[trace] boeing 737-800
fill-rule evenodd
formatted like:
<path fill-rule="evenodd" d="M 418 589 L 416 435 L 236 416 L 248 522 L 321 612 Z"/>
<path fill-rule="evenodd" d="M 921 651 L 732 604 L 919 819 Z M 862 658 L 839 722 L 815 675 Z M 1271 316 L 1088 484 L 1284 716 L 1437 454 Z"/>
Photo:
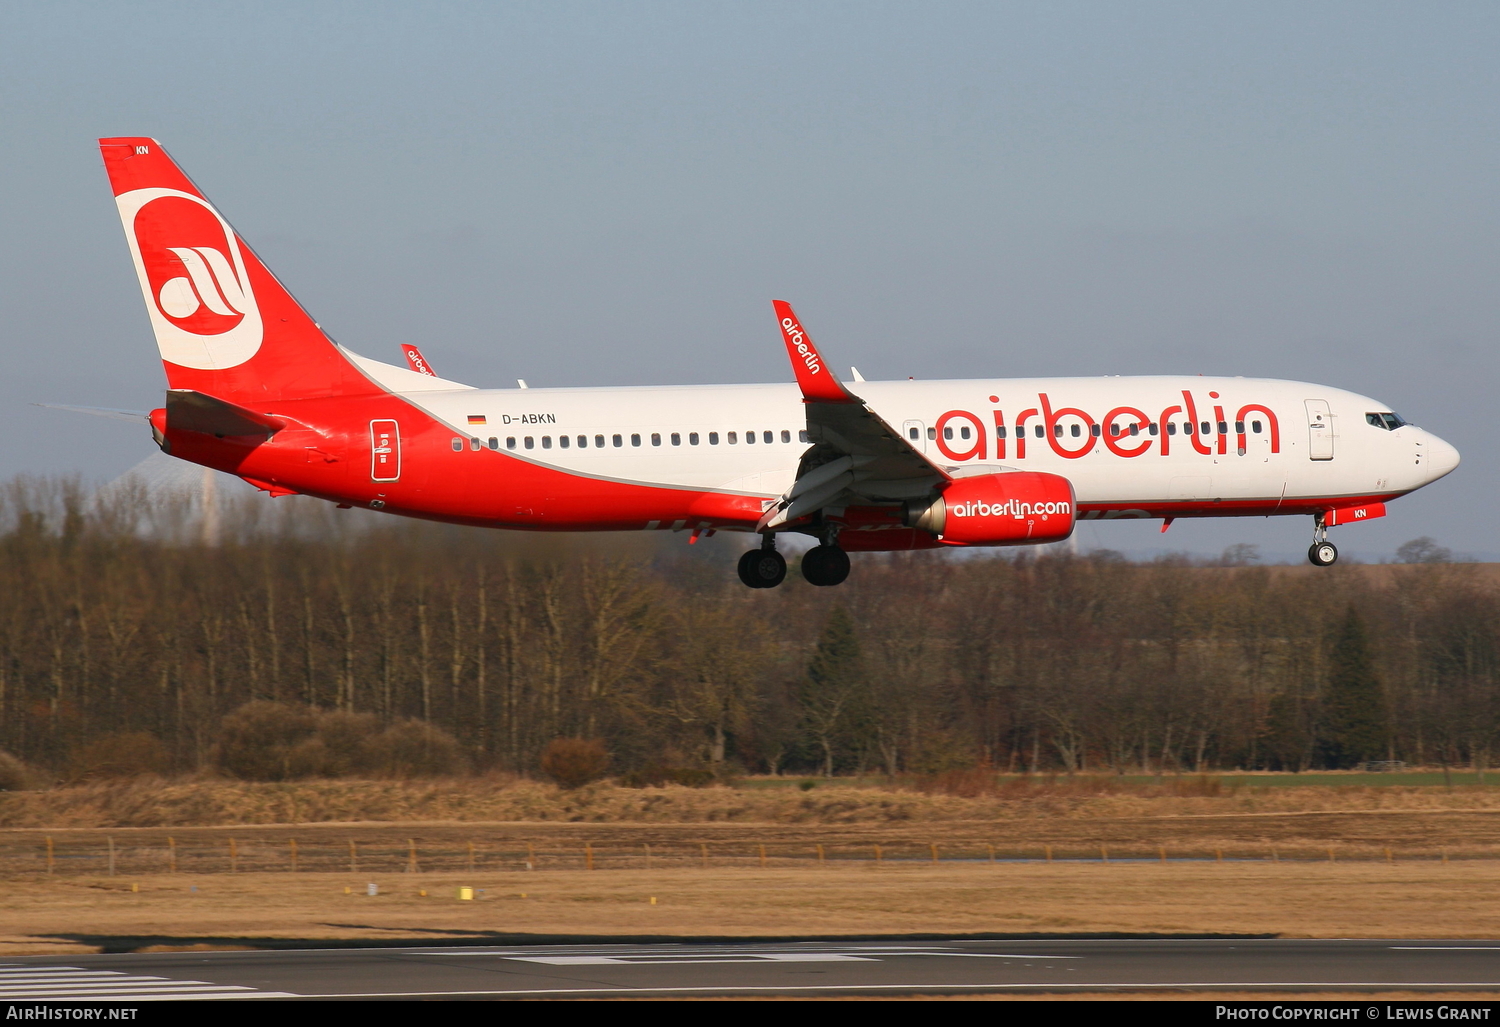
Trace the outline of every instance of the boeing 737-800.
<path fill-rule="evenodd" d="M 841 382 L 787 303 L 772 304 L 796 384 L 619 388 L 480 389 L 438 377 L 413 346 L 405 368 L 357 355 L 324 333 L 153 138 L 110 138 L 101 149 L 167 377 L 166 403 L 148 415 L 155 441 L 172 456 L 237 475 L 274 496 L 296 493 L 390 513 L 470 525 L 548 531 L 739 531 L 761 536 L 740 560 L 739 576 L 750 587 L 775 587 L 787 571 L 775 540 L 784 531 L 811 535 L 819 543 L 802 557 L 802 574 L 814 585 L 837 585 L 849 574 L 848 551 L 1027 545 L 1066 540 L 1079 519 L 1174 518 L 1299 514 L 1313 519 L 1312 563 L 1328 566 L 1338 558 L 1327 529 L 1385 514 L 1385 504 L 1454 470 L 1460 457 L 1452 445 L 1400 419 L 1385 403 L 1335 388 L 1298 382 L 1235 377 L 1133 377 Z"/>

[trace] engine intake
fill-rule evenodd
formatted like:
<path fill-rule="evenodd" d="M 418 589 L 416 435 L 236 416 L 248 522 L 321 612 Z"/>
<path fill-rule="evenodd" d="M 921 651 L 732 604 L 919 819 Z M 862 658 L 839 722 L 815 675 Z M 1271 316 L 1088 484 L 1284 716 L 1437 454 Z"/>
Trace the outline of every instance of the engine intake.
<path fill-rule="evenodd" d="M 1070 480 L 1050 473 L 1016 471 L 962 478 L 953 481 L 936 499 L 907 501 L 902 523 L 929 532 L 945 544 L 957 546 L 995 546 L 1051 543 L 1067 539 L 1074 529 L 1076 504 Z"/>

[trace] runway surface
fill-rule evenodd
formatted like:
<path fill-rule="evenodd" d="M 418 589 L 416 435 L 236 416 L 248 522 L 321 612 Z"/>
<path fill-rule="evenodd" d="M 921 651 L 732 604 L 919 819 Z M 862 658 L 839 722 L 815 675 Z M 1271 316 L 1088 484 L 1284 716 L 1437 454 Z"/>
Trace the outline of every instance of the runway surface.
<path fill-rule="evenodd" d="M 1147 940 L 985 941 L 957 939 L 932 942 L 571 945 L 451 948 L 336 949 L 100 955 L 69 958 L 0 957 L 0 1000 L 135 1002 L 166 999 L 599 997 L 613 995 L 679 995 L 947 994 L 973 992 L 1140 990 L 1332 990 L 1447 989 L 1500 990 L 1500 942 L 1464 941 Z"/>

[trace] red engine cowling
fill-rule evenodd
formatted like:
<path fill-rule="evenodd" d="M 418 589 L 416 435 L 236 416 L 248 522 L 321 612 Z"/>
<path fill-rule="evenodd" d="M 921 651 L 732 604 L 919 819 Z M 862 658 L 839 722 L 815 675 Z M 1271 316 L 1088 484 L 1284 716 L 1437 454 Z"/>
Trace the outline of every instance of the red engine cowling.
<path fill-rule="evenodd" d="M 1076 504 L 1071 483 L 1064 477 L 1049 473 L 1016 471 L 955 479 L 936 500 L 908 502 L 904 520 L 908 526 L 932 532 L 943 544 L 958 546 L 993 546 L 1050 543 L 1067 539 L 1074 529 Z"/>

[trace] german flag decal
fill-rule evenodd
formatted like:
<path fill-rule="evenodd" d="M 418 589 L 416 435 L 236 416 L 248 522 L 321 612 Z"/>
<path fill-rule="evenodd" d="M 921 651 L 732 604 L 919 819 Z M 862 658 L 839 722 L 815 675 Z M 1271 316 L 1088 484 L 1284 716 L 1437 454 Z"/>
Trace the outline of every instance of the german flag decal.
<path fill-rule="evenodd" d="M 487 424 L 486 415 L 471 414 L 467 416 L 467 421 L 469 425 L 483 425 Z"/>

